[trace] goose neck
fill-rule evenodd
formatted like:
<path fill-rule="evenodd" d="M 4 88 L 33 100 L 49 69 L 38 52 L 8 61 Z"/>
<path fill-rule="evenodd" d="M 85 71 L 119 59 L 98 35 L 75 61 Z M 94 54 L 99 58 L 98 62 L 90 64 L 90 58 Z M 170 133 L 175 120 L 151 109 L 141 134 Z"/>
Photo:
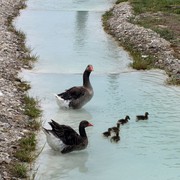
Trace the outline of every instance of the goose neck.
<path fill-rule="evenodd" d="M 81 137 L 87 137 L 86 132 L 84 127 L 79 126 L 79 132 Z"/>
<path fill-rule="evenodd" d="M 90 79 L 89 81 L 90 72 L 86 70 L 85 69 L 83 76 L 83 86 L 89 88 L 91 88 Z"/>

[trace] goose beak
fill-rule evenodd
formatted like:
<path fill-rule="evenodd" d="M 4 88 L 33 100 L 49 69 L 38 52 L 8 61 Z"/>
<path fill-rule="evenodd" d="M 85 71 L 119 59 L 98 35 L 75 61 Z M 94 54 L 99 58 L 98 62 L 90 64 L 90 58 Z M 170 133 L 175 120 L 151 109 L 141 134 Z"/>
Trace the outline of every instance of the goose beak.
<path fill-rule="evenodd" d="M 90 71 L 94 71 L 94 69 L 92 65 L 89 67 Z"/>
<path fill-rule="evenodd" d="M 88 126 L 93 126 L 93 124 L 89 123 Z"/>

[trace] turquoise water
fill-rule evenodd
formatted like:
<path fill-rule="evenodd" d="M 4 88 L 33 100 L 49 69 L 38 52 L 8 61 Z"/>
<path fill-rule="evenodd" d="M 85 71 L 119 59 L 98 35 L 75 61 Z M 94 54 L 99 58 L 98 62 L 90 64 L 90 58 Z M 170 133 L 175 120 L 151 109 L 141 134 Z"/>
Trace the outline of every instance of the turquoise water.
<path fill-rule="evenodd" d="M 112 6 L 112 1 L 56 1 L 29 0 L 27 9 L 22 11 L 21 15 L 16 21 L 16 26 L 27 34 L 27 44 L 33 48 L 33 53 L 39 54 L 39 60 L 31 71 L 23 71 L 21 75 L 24 79 L 31 82 L 32 88 L 29 92 L 31 96 L 37 97 L 40 101 L 43 112 L 43 126 L 49 127 L 47 122 L 53 119 L 61 123 L 70 125 L 77 130 L 80 121 L 86 119 L 95 125 L 87 129 L 89 141 L 89 145 L 86 150 L 65 155 L 55 152 L 46 144 L 42 152 L 36 161 L 34 169 L 38 169 L 36 176 L 37 180 L 51 179 L 56 180 L 62 179 L 65 180 L 80 180 L 78 179 L 97 180 L 121 179 L 130 180 L 134 179 L 141 180 L 176 180 L 180 179 L 180 133 L 179 129 L 180 125 L 180 103 L 179 99 L 180 95 L 180 88 L 176 87 L 166 86 L 164 82 L 166 78 L 164 72 L 155 70 L 149 71 L 135 71 L 127 66 L 132 61 L 127 53 L 108 35 L 102 30 L 101 16 L 104 11 Z M 87 64 L 94 64 L 94 71 L 91 75 L 91 80 L 95 93 L 93 98 L 83 109 L 77 110 L 63 110 L 58 107 L 53 94 L 58 93 L 69 87 L 82 84 L 82 73 Z M 124 125 L 121 129 L 120 133 L 121 139 L 119 143 L 112 143 L 101 135 L 107 128 L 115 125 L 117 120 L 126 116 L 129 115 L 131 119 L 128 124 Z M 142 114 L 146 111 L 149 111 L 149 120 L 144 122 L 136 122 L 134 117 L 138 114 Z M 45 136 L 41 130 L 38 137 L 38 151 L 42 148 L 46 141 Z"/>

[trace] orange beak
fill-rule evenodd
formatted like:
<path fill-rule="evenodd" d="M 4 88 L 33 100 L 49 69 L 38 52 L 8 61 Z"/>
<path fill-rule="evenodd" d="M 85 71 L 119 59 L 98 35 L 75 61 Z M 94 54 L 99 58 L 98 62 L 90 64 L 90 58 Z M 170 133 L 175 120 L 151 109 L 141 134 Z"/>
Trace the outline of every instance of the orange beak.
<path fill-rule="evenodd" d="M 93 66 L 90 66 L 90 71 L 94 71 L 94 70 Z"/>
<path fill-rule="evenodd" d="M 93 124 L 89 123 L 88 126 L 93 126 Z"/>

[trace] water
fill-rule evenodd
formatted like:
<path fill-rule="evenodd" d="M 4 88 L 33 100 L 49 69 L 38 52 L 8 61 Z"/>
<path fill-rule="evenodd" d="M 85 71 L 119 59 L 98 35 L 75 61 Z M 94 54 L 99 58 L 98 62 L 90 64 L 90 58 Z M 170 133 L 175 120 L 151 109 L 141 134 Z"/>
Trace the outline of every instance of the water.
<path fill-rule="evenodd" d="M 135 179 L 158 180 L 175 180 L 180 179 L 180 175 L 179 171 L 180 167 L 180 133 L 179 129 L 180 125 L 180 103 L 179 99 L 180 95 L 180 88 L 176 87 L 166 86 L 164 82 L 166 78 L 164 72 L 155 70 L 149 71 L 135 71 L 127 67 L 131 60 L 127 53 L 121 48 L 119 48 L 117 43 L 103 31 L 101 23 L 101 16 L 104 11 L 112 6 L 112 1 L 67 1 L 29 0 L 27 9 L 22 11 L 21 15 L 16 21 L 16 26 L 27 34 L 27 44 L 33 47 L 33 53 L 39 54 L 39 60 L 31 71 L 23 71 L 21 75 L 24 79 L 31 82 L 32 88 L 29 92 L 31 96 L 37 97 L 40 100 L 43 111 L 43 126 L 49 128 L 48 121 L 53 119 L 61 123 L 70 125 L 77 130 L 80 121 L 86 119 L 95 125 L 86 129 L 89 140 L 89 144 L 86 150 L 65 155 L 55 152 L 46 144 L 35 165 L 35 169 L 38 168 L 36 176 L 36 180 L 52 179 L 75 180 L 82 179 L 93 180 L 123 179 L 130 180 Z M 65 89 L 73 86 L 82 84 L 82 73 L 87 64 L 93 64 L 95 70 L 91 75 L 91 80 L 95 93 L 93 98 L 83 109 L 77 110 L 61 110 L 57 105 L 53 94 L 61 92 Z M 122 140 L 117 144 L 112 143 L 107 139 L 103 138 L 101 134 L 109 127 L 114 126 L 117 120 L 127 115 L 131 117 L 129 123 L 121 127 L 120 135 Z M 144 122 L 136 122 L 134 117 L 138 114 L 142 114 L 146 111 L 150 112 L 149 120 Z M 45 135 L 40 131 L 38 139 L 38 151 L 42 148 L 46 142 Z"/>

